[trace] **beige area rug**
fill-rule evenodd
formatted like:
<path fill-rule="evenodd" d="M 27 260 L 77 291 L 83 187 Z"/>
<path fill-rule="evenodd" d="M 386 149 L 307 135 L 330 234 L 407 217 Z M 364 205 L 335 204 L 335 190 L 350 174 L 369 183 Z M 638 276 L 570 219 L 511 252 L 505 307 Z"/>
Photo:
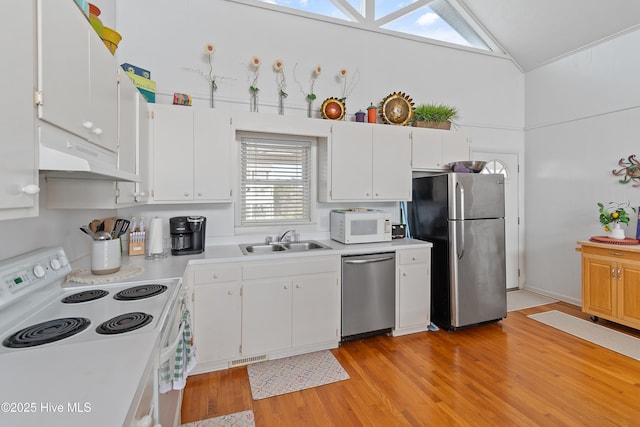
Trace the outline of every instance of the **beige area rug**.
<path fill-rule="evenodd" d="M 310 388 L 348 379 L 350 377 L 330 351 L 325 350 L 306 354 L 252 364 L 247 366 L 253 399 L 256 400 Z"/>
<path fill-rule="evenodd" d="M 557 302 L 557 300 L 532 292 L 524 290 L 507 291 L 507 311 L 514 311 Z"/>
<path fill-rule="evenodd" d="M 529 315 L 530 318 L 595 344 L 640 361 L 640 339 L 605 327 L 589 321 L 578 318 L 555 310 Z"/>
<path fill-rule="evenodd" d="M 254 414 L 252 410 L 248 410 L 231 414 L 208 419 L 185 424 L 183 424 L 179 427 L 255 427 Z"/>

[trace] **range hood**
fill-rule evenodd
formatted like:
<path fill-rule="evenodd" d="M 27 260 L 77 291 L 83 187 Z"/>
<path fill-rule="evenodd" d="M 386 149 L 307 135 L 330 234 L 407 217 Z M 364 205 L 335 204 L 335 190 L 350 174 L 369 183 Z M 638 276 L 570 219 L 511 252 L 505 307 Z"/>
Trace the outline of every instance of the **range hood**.
<path fill-rule="evenodd" d="M 138 175 L 117 169 L 117 154 L 93 144 L 77 136 L 45 123 L 40 122 L 37 127 L 37 134 L 39 145 L 39 168 L 41 172 L 46 172 L 48 176 L 61 178 L 92 179 L 137 182 L 142 181 Z"/>

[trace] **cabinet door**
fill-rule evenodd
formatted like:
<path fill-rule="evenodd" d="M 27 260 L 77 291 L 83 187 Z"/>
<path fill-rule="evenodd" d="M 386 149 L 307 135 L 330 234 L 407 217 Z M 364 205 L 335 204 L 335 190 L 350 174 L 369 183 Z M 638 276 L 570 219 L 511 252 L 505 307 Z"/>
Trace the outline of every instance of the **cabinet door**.
<path fill-rule="evenodd" d="M 583 254 L 583 280 L 582 307 L 585 312 L 595 315 L 601 315 L 605 317 L 610 318 L 615 315 L 614 305 L 616 302 L 617 264 L 601 258 L 587 254 Z"/>
<path fill-rule="evenodd" d="M 398 319 L 398 328 L 406 328 L 421 325 L 428 325 L 430 321 L 430 289 L 429 268 L 428 264 L 413 264 L 399 266 L 398 307 L 399 312 Z"/>
<path fill-rule="evenodd" d="M 38 173 L 34 118 L 33 91 L 35 80 L 35 28 L 33 22 L 35 11 L 35 2 L 20 0 L 12 0 L 4 8 L 4 12 L 0 17 L 0 37 L 3 41 L 2 85 L 5 102 L 0 104 L 0 145 L 2 152 L 0 159 L 0 219 L 17 218 L 36 216 L 38 212 L 38 194 L 29 194 L 23 190 L 29 185 L 34 191 L 38 190 Z"/>
<path fill-rule="evenodd" d="M 118 169 L 131 173 L 138 174 L 138 149 L 137 123 L 138 113 L 137 90 L 123 72 L 118 87 L 118 148 L 117 152 L 118 164 Z M 117 182 L 118 193 L 116 201 L 118 205 L 135 203 L 136 183 L 130 182 Z"/>
<path fill-rule="evenodd" d="M 415 128 L 412 131 L 412 169 L 442 169 L 442 134 L 442 130 Z"/>
<path fill-rule="evenodd" d="M 331 190 L 330 199 L 335 200 L 372 200 L 372 127 L 367 125 L 350 123 L 336 123 L 332 128 L 331 155 Z"/>
<path fill-rule="evenodd" d="M 153 200 L 158 201 L 186 201 L 193 200 L 193 161 L 194 157 L 193 144 L 193 111 L 187 107 L 179 107 L 155 104 L 153 110 L 153 144 L 152 148 L 153 156 Z"/>
<path fill-rule="evenodd" d="M 242 313 L 242 356 L 249 356 L 266 354 L 270 352 L 291 348 L 291 327 L 292 315 L 291 310 L 292 298 L 291 279 L 282 279 L 276 278 L 268 280 L 252 280 L 243 282 Z"/>
<path fill-rule="evenodd" d="M 442 165 L 446 166 L 450 163 L 457 161 L 470 160 L 470 147 L 468 139 L 466 135 L 455 132 L 450 132 L 450 131 L 443 136 L 442 145 Z"/>
<path fill-rule="evenodd" d="M 337 273 L 320 274 L 295 278 L 293 282 L 293 309 L 292 332 L 292 347 L 311 345 L 339 339 L 338 335 L 340 300 L 339 277 Z"/>
<path fill-rule="evenodd" d="M 38 10 L 38 61 L 38 88 L 42 95 L 42 102 L 39 108 L 39 117 L 81 137 L 88 139 L 92 120 L 90 116 L 89 43 L 89 30 L 93 31 L 88 22 L 74 2 L 66 0 L 39 0 L 37 4 Z"/>
<path fill-rule="evenodd" d="M 118 68 L 111 53 L 94 31 L 89 31 L 90 69 L 90 94 L 89 98 L 90 106 L 89 117 L 94 126 L 90 129 L 88 140 L 110 151 L 116 152 L 118 141 Z"/>
<path fill-rule="evenodd" d="M 241 336 L 241 286 L 239 282 L 220 283 L 195 286 L 194 291 L 194 338 L 198 352 L 198 362 L 203 364 L 237 358 L 240 354 Z"/>
<path fill-rule="evenodd" d="M 625 321 L 627 325 L 640 328 L 640 262 L 625 262 L 620 264 L 620 273 L 621 277 L 618 285 L 617 318 Z"/>
<path fill-rule="evenodd" d="M 410 200 L 412 189 L 411 150 L 410 132 L 408 128 L 389 126 L 375 126 L 373 133 L 372 174 L 374 200 Z"/>
<path fill-rule="evenodd" d="M 211 109 L 194 110 L 194 201 L 231 201 L 231 165 L 230 115 Z"/>

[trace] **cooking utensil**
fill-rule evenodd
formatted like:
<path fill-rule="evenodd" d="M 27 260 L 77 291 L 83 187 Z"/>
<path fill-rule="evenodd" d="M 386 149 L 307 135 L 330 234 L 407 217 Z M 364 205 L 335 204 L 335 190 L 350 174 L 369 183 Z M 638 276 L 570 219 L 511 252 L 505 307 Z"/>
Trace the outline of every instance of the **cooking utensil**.
<path fill-rule="evenodd" d="M 80 227 L 80 230 L 87 234 L 88 235 L 93 239 L 95 240 L 97 237 L 96 235 L 88 226 L 84 225 Z"/>
<path fill-rule="evenodd" d="M 115 222 L 114 228 L 112 233 L 112 238 L 117 238 L 124 234 L 128 229 L 130 223 L 131 222 L 125 219 L 119 218 L 118 217 Z"/>
<path fill-rule="evenodd" d="M 100 231 L 96 233 L 95 234 L 96 238 L 95 236 L 94 240 L 111 240 L 112 238 L 111 234 L 108 232 L 104 231 Z"/>

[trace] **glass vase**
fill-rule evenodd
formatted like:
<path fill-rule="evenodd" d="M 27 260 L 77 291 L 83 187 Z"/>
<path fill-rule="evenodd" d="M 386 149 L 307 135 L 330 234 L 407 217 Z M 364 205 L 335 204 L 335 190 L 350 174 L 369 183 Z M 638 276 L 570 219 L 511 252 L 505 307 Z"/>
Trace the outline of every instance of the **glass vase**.
<path fill-rule="evenodd" d="M 281 93 L 279 96 L 278 107 L 278 114 L 280 115 L 284 115 L 284 97 Z"/>
<path fill-rule="evenodd" d="M 312 108 L 313 100 L 307 100 L 307 105 L 308 103 L 307 110 L 307 116 L 308 118 L 312 118 Z"/>
<path fill-rule="evenodd" d="M 253 112 L 258 112 L 258 97 L 257 93 L 252 93 L 250 97 L 250 111 Z"/>

